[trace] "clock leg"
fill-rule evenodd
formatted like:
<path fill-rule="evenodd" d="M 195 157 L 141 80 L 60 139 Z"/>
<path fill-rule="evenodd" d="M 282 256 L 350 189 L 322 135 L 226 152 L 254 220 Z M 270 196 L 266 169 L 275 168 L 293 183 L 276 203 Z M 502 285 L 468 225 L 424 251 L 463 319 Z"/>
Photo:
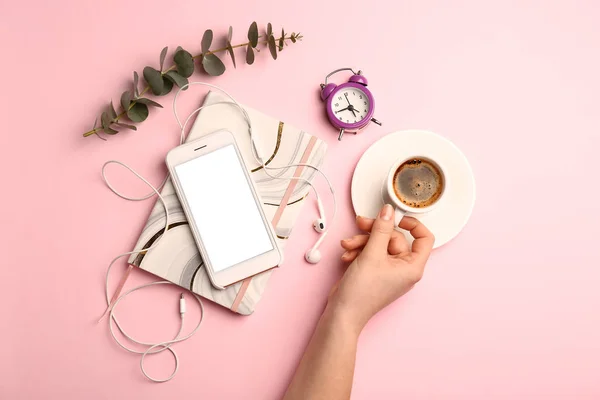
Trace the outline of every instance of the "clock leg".
<path fill-rule="evenodd" d="M 372 118 L 371 121 L 376 124 L 380 126 L 382 126 L 382 123 L 376 119 L 374 118 Z"/>
<path fill-rule="evenodd" d="M 341 130 L 340 128 L 340 132 L 338 137 L 338 141 L 341 141 L 342 137 L 343 136 L 345 131 L 343 127 Z"/>

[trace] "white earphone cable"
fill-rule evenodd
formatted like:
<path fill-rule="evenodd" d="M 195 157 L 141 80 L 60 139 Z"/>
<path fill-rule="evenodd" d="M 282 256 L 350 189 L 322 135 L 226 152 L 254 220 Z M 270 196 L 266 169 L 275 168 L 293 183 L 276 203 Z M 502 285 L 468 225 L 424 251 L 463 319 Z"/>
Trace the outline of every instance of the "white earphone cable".
<path fill-rule="evenodd" d="M 199 320 L 195 328 L 185 336 L 181 336 L 184 326 L 185 300 L 182 292 L 180 302 L 180 311 L 181 323 L 177 333 L 173 339 L 157 343 L 148 343 L 134 339 L 125 331 L 118 321 L 115 312 L 118 305 L 125 297 L 138 290 L 157 285 L 176 285 L 167 281 L 157 281 L 135 287 L 127 291 L 111 301 L 109 290 L 109 276 L 115 262 L 123 257 L 137 254 L 146 253 L 156 247 L 169 228 L 169 214 L 167 205 L 160 193 L 160 191 L 169 178 L 168 174 L 156 188 L 150 182 L 125 163 L 111 159 L 103 165 L 101 173 L 103 181 L 112 192 L 123 199 L 131 201 L 141 201 L 146 200 L 156 195 L 165 209 L 165 227 L 162 235 L 149 247 L 119 254 L 110 263 L 106 271 L 105 288 L 107 307 L 105 314 L 109 316 L 109 327 L 112 337 L 118 345 L 127 351 L 136 354 L 141 354 L 140 367 L 143 374 L 150 380 L 154 382 L 165 382 L 171 380 L 177 373 L 179 366 L 179 358 L 171 346 L 191 338 L 199 329 L 204 316 L 204 310 L 201 298 L 197 294 L 191 293 L 200 306 L 201 313 Z M 246 111 L 229 93 L 214 85 L 202 82 L 191 82 L 177 90 L 173 103 L 173 113 L 180 129 L 180 145 L 185 141 L 185 130 L 191 118 L 206 107 L 219 104 L 234 104 L 241 112 L 248 125 L 248 129 L 252 146 L 252 153 L 257 163 L 261 165 L 266 175 L 273 179 L 284 180 L 296 180 L 306 183 L 313 191 L 318 201 L 320 201 L 317 190 L 310 181 L 301 177 L 280 177 L 272 175 L 268 170 L 280 170 L 295 167 L 305 167 L 310 168 L 319 173 L 326 180 L 333 197 L 333 210 L 331 222 L 332 225 L 337 212 L 335 192 L 331 183 L 327 177 L 318 167 L 305 163 L 299 163 L 278 167 L 267 166 L 262 158 L 258 154 L 250 118 Z M 226 95 L 231 101 L 224 101 L 202 106 L 192 111 L 183 124 L 181 122 L 177 113 L 177 100 L 181 91 L 192 85 L 201 85 L 216 89 Z M 117 164 L 127 169 L 151 189 L 150 193 L 140 197 L 134 197 L 126 195 L 120 192 L 111 184 L 106 176 L 106 167 L 111 164 Z M 144 367 L 145 357 L 149 354 L 156 354 L 167 350 L 174 356 L 175 366 L 171 375 L 164 379 L 157 379 L 148 375 Z M 113 325 L 116 326 L 120 333 L 131 342 L 148 347 L 143 352 L 126 346 L 116 337 Z M 329 227 L 322 235 L 313 248 L 317 247 L 328 232 Z"/>

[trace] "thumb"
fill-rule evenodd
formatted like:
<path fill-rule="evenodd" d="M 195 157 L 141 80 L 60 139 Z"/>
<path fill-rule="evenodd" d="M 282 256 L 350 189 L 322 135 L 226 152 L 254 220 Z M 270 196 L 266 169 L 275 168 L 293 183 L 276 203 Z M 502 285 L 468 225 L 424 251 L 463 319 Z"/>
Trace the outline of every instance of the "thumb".
<path fill-rule="evenodd" d="M 394 209 L 390 204 L 385 204 L 381 210 L 373 224 L 370 237 L 365 247 L 364 252 L 368 254 L 375 254 L 383 252 L 387 255 L 387 250 L 391 235 L 394 229 Z"/>

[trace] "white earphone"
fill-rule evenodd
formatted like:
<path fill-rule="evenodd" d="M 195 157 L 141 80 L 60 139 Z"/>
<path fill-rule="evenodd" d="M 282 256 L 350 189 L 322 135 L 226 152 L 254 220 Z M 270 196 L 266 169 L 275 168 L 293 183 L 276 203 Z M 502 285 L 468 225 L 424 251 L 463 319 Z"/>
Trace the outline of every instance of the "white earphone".
<path fill-rule="evenodd" d="M 156 382 L 165 382 L 171 380 L 175 375 L 179 366 L 178 356 L 171 347 L 173 344 L 184 341 L 192 337 L 200 327 L 204 314 L 203 304 L 199 295 L 193 294 L 194 298 L 198 302 L 201 312 L 198 323 L 194 329 L 187 335 L 180 337 L 183 329 L 186 306 L 183 292 L 179 300 L 179 304 L 181 323 L 178 332 L 173 339 L 157 343 L 148 343 L 136 340 L 126 333 L 117 320 L 115 310 L 120 302 L 131 293 L 150 286 L 166 284 L 172 285 L 173 283 L 166 281 L 157 281 L 135 287 L 122 294 L 118 293 L 124 283 L 123 278 L 116 292 L 111 298 L 109 291 L 109 277 L 112 267 L 116 261 L 123 257 L 148 251 L 156 246 L 169 228 L 169 217 L 168 208 L 160 193 L 161 189 L 168 180 L 168 174 L 163 180 L 159 186 L 155 187 L 132 168 L 121 162 L 112 160 L 105 163 L 102 168 L 102 177 L 105 183 L 112 192 L 121 198 L 132 201 L 143 201 L 156 195 L 163 206 L 166 214 L 164 232 L 150 247 L 123 253 L 114 258 L 109 265 L 106 272 L 105 289 L 107 308 L 101 320 L 108 314 L 110 333 L 119 346 L 132 353 L 141 354 L 140 367 L 143 374 L 150 380 Z M 261 166 L 266 175 L 273 179 L 286 180 L 297 180 L 306 183 L 314 191 L 318 207 L 319 217 L 313 224 L 315 230 L 321 234 L 315 245 L 306 252 L 305 257 L 306 261 L 313 264 L 318 263 L 322 257 L 318 248 L 326 237 L 329 228 L 326 223 L 324 208 L 316 189 L 308 179 L 297 177 L 280 177 L 272 175 L 268 170 L 280 170 L 295 167 L 302 167 L 311 168 L 322 176 L 327 183 L 332 194 L 333 204 L 332 224 L 335 219 L 337 208 L 335 192 L 331 183 L 327 177 L 318 167 L 305 163 L 290 164 L 280 167 L 267 166 L 261 154 L 261 146 L 257 145 L 257 138 L 253 137 L 251 121 L 246 111 L 229 93 L 214 85 L 202 82 L 190 82 L 176 92 L 173 102 L 173 112 L 180 129 L 180 144 L 184 143 L 185 129 L 193 116 L 206 107 L 219 104 L 233 104 L 240 110 L 247 124 L 253 150 L 253 157 Z M 201 85 L 215 89 L 227 96 L 232 102 L 225 101 L 199 107 L 191 113 L 182 124 L 177 113 L 177 100 L 180 93 L 192 85 Z M 127 169 L 148 186 L 152 191 L 146 195 L 139 197 L 132 197 L 122 194 L 111 185 L 106 176 L 105 169 L 109 164 L 117 164 Z M 175 364 L 173 373 L 165 379 L 156 379 L 148 375 L 143 367 L 146 355 L 159 353 L 166 350 L 174 356 Z M 135 350 L 124 345 L 115 335 L 113 328 L 113 323 L 122 334 L 131 342 L 147 346 L 145 351 Z"/>
<path fill-rule="evenodd" d="M 317 263 L 321 260 L 322 256 L 320 251 L 318 248 L 322 243 L 327 235 L 327 231 L 325 231 L 312 248 L 311 248 L 305 253 L 305 257 L 306 261 L 312 264 L 316 264 Z"/>
<path fill-rule="evenodd" d="M 313 226 L 315 230 L 319 233 L 323 233 L 327 228 L 324 209 L 321 201 L 319 197 L 317 197 L 317 203 L 319 214 L 319 218 L 313 222 Z"/>
<path fill-rule="evenodd" d="M 317 264 L 321 259 L 321 253 L 318 248 L 324 240 L 326 236 L 329 229 L 326 222 L 324 209 L 320 198 L 316 195 L 318 209 L 319 213 L 319 218 L 314 221 L 313 224 L 315 231 L 322 234 L 315 244 L 305 253 L 305 260 L 312 264 Z"/>

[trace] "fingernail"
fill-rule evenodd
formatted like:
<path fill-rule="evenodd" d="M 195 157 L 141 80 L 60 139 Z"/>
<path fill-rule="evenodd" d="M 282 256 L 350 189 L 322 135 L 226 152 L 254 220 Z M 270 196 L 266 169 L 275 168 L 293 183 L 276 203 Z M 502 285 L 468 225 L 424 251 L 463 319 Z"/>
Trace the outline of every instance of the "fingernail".
<path fill-rule="evenodd" d="M 343 259 L 347 258 L 349 254 L 349 252 L 347 251 L 343 253 L 341 257 Z"/>
<path fill-rule="evenodd" d="M 400 221 L 397 226 L 400 227 L 401 224 L 404 219 L 408 217 L 407 216 L 403 216 L 400 220 Z"/>
<path fill-rule="evenodd" d="M 380 218 L 387 221 L 391 219 L 393 213 L 393 209 L 391 205 L 387 204 L 385 204 L 380 213 Z"/>
<path fill-rule="evenodd" d="M 356 220 L 363 218 L 361 215 L 357 215 L 356 218 Z"/>

